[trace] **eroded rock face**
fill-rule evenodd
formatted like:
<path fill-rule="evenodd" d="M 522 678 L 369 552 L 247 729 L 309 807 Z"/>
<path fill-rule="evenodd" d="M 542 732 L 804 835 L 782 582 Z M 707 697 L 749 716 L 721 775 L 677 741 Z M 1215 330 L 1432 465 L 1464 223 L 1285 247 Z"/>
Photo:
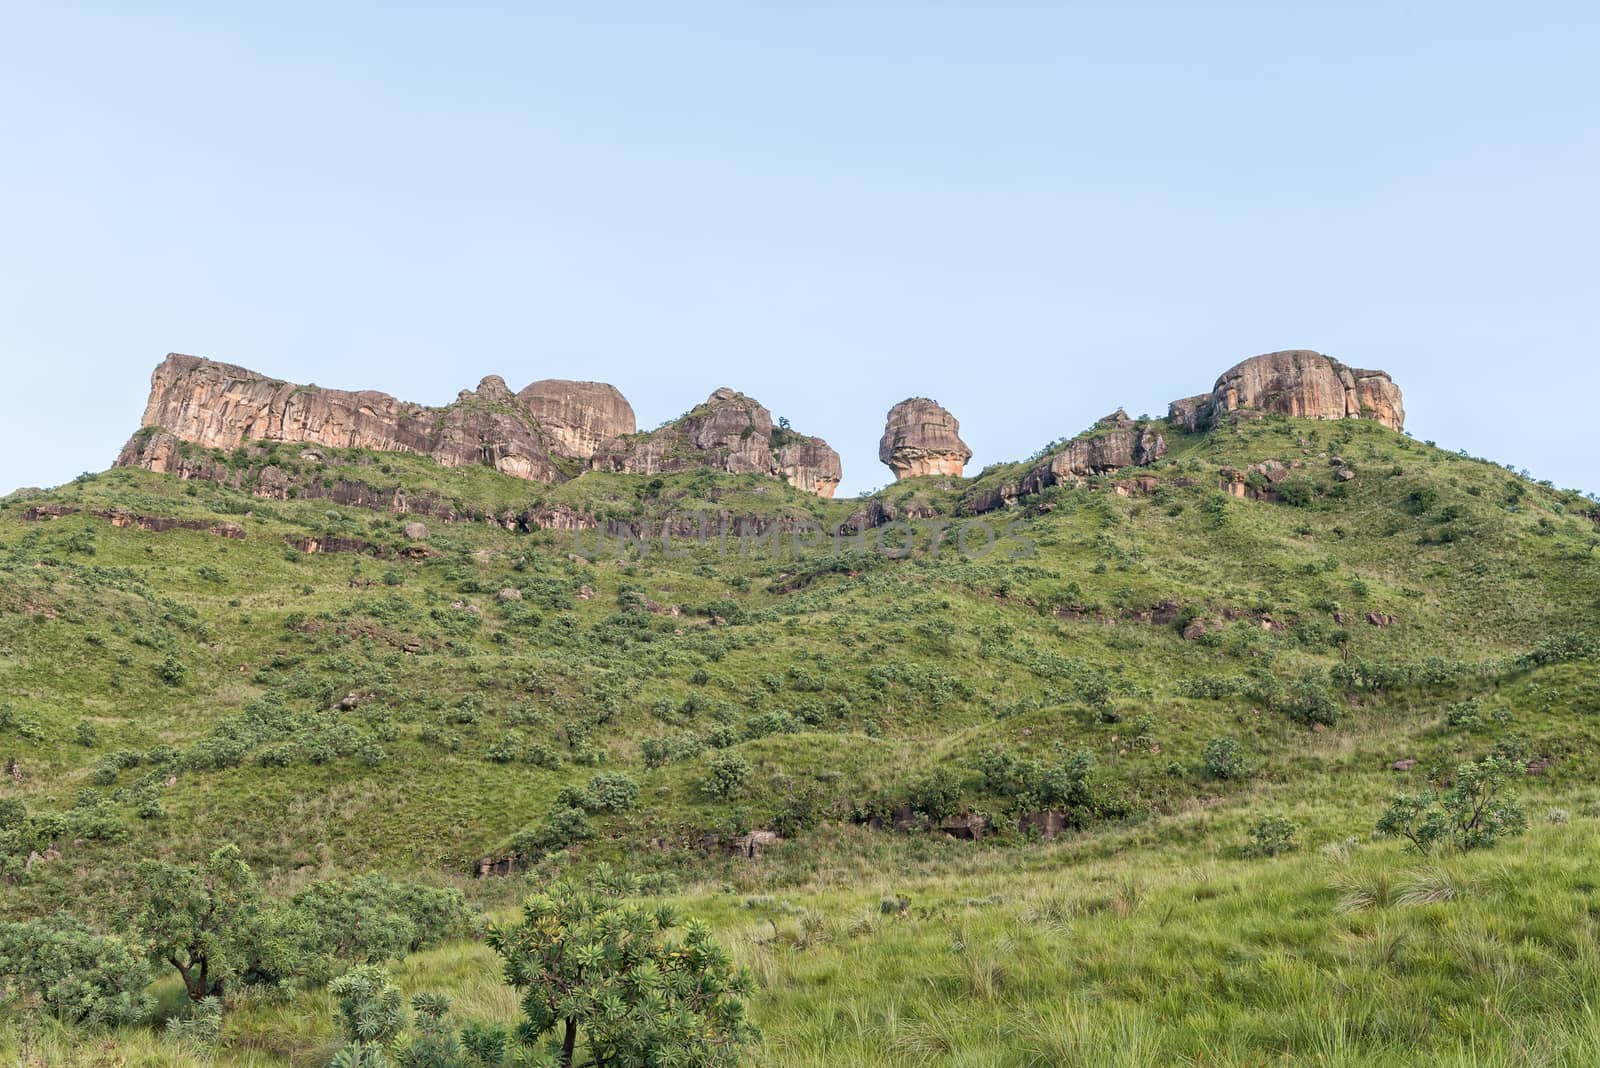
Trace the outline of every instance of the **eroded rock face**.
<path fill-rule="evenodd" d="M 935 475 L 960 477 L 972 452 L 959 435 L 959 422 L 950 412 L 931 399 L 918 397 L 905 400 L 892 407 L 887 416 L 885 430 L 879 445 L 879 460 L 891 468 L 897 479 Z"/>
<path fill-rule="evenodd" d="M 970 514 L 979 514 L 995 510 L 1056 485 L 1079 482 L 1086 478 L 1130 467 L 1148 466 L 1166 454 L 1168 446 L 1154 424 L 1138 424 L 1121 409 L 1098 421 L 1095 426 L 1039 461 L 1019 479 L 982 491 L 963 503 L 962 510 Z"/>
<path fill-rule="evenodd" d="M 192 356 L 172 354 L 155 370 L 141 431 L 124 449 L 117 463 L 173 472 L 182 442 L 226 451 L 254 441 L 308 442 L 329 446 L 426 455 L 447 466 L 488 465 L 510 475 L 543 482 L 562 481 L 589 459 L 599 442 L 634 429 L 633 409 L 615 388 L 601 383 L 542 381 L 515 395 L 498 375 L 484 378 L 476 390 L 463 391 L 453 404 L 438 409 L 405 402 L 376 391 L 354 392 L 295 385 L 239 367 Z"/>
<path fill-rule="evenodd" d="M 532 418 L 542 426 L 567 456 L 585 459 L 591 458 L 602 443 L 612 438 L 635 433 L 637 428 L 634 411 L 618 389 L 606 383 L 562 380 L 543 380 L 531 384 L 517 394 L 516 399 Z"/>
<path fill-rule="evenodd" d="M 1404 412 L 1401 392 L 1386 372 L 1351 368 L 1328 356 L 1308 350 L 1289 350 L 1257 356 L 1242 362 L 1220 375 L 1211 393 L 1174 401 L 1168 409 L 1172 424 L 1191 430 L 1206 430 L 1231 413 L 1270 412 L 1305 418 L 1329 419 L 1366 418 L 1396 430 L 1404 429 Z"/>
<path fill-rule="evenodd" d="M 840 480 L 842 470 L 838 454 L 822 439 L 775 428 L 770 411 L 752 398 L 729 388 L 721 388 L 684 416 L 653 431 L 614 438 L 599 445 L 590 463 L 594 469 L 628 473 L 654 474 L 711 468 L 737 474 L 757 474 L 782 478 L 798 488 L 822 497 L 831 497 Z"/>

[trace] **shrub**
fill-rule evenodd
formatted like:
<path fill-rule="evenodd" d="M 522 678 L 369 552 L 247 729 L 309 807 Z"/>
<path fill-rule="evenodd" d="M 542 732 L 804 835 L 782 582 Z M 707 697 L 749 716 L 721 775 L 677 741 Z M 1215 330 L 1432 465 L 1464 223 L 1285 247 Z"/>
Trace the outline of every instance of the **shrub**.
<path fill-rule="evenodd" d="M 961 798 L 961 781 L 949 768 L 938 768 L 931 773 L 913 781 L 907 791 L 911 808 L 937 821 L 955 814 Z"/>
<path fill-rule="evenodd" d="M 1212 737 L 1205 745 L 1202 752 L 1202 762 L 1206 774 L 1212 778 L 1223 780 L 1232 780 L 1241 778 L 1247 773 L 1247 763 L 1240 745 L 1236 739 L 1231 737 Z"/>
<path fill-rule="evenodd" d="M 401 994 L 379 967 L 365 965 L 329 983 L 328 993 L 337 1000 L 336 1022 L 348 1043 L 336 1053 L 330 1063 L 330 1068 L 382 1068 L 388 1064 L 383 1055 L 384 1048 L 398 1036 L 404 1020 Z"/>
<path fill-rule="evenodd" d="M 593 776 L 586 787 L 586 808 L 590 811 L 602 811 L 616 813 L 629 811 L 636 806 L 640 788 L 636 781 L 624 773 L 614 772 Z"/>
<path fill-rule="evenodd" d="M 137 951 L 121 939 L 98 934 L 69 916 L 60 913 L 44 920 L 0 924 L 0 976 L 12 992 L 68 1024 L 106 1026 L 135 1023 L 147 1017 L 153 1005 L 146 988 L 151 980 L 150 969 Z"/>
<path fill-rule="evenodd" d="M 1100 809 L 1088 779 L 1095 763 L 1093 754 L 1085 749 L 1070 753 L 1058 747 L 1049 762 L 1032 757 L 1021 757 L 1006 749 L 993 747 L 980 754 L 975 763 L 976 770 L 982 775 L 982 790 L 1006 800 L 1011 811 L 1023 813 L 1045 808 L 1062 808 L 1072 826 L 1080 827 Z"/>
<path fill-rule="evenodd" d="M 74 734 L 76 742 L 86 748 L 94 748 L 98 743 L 98 733 L 94 723 L 84 718 L 77 723 Z"/>
<path fill-rule="evenodd" d="M 1470 730 L 1476 728 L 1480 721 L 1480 704 L 1475 698 L 1455 703 L 1447 708 L 1446 719 L 1447 725 L 1454 728 Z"/>
<path fill-rule="evenodd" d="M 716 799 L 729 799 L 742 793 L 754 770 L 750 763 L 740 754 L 728 751 L 720 751 L 713 754 L 709 760 L 707 774 L 701 783 L 701 791 L 709 797 Z"/>
<path fill-rule="evenodd" d="M 1319 673 L 1308 670 L 1282 689 L 1276 699 L 1277 708 L 1296 722 L 1309 725 L 1318 724 L 1330 726 L 1337 722 L 1339 711 L 1338 704 Z"/>
<path fill-rule="evenodd" d="M 159 665 L 154 669 L 158 678 L 167 685 L 175 687 L 180 686 L 186 678 L 188 670 L 186 666 L 176 655 L 169 653 Z"/>
<path fill-rule="evenodd" d="M 1277 491 L 1279 499 L 1285 504 L 1295 507 L 1307 507 L 1312 503 L 1314 496 L 1314 488 L 1310 480 L 1303 477 L 1293 477 L 1285 480 L 1278 484 Z"/>
<path fill-rule="evenodd" d="M 520 732 L 512 730 L 506 732 L 486 750 L 485 756 L 489 761 L 497 763 L 508 763 L 518 760 L 522 754 L 524 746 L 524 738 Z"/>
<path fill-rule="evenodd" d="M 641 743 L 641 751 L 646 768 L 656 768 L 690 758 L 698 754 L 702 748 L 702 744 L 698 738 L 692 734 L 686 732 L 677 734 L 645 739 Z"/>
<path fill-rule="evenodd" d="M 1267 816 L 1256 822 L 1249 830 L 1251 842 L 1243 848 L 1245 855 L 1255 857 L 1272 857 L 1299 849 L 1300 845 L 1299 837 L 1301 829 L 1298 824 L 1283 816 Z"/>
<path fill-rule="evenodd" d="M 1443 793 L 1431 790 L 1418 795 L 1396 795 L 1378 821 L 1376 831 L 1387 836 L 1404 838 L 1417 850 L 1426 853 L 1442 843 L 1463 850 L 1492 846 L 1500 837 L 1520 834 L 1526 829 L 1527 819 L 1515 795 L 1506 791 L 1507 781 L 1525 772 L 1522 763 L 1495 753 L 1475 763 L 1464 763 L 1456 768 L 1453 787 Z"/>

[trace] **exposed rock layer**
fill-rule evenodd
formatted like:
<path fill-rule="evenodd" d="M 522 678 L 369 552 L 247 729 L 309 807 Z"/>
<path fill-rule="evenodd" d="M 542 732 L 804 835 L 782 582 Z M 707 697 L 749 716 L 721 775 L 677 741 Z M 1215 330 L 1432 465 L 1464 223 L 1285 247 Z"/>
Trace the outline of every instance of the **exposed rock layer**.
<path fill-rule="evenodd" d="M 1206 430 L 1232 413 L 1268 412 L 1317 419 L 1367 418 L 1397 430 L 1404 429 L 1404 412 L 1401 392 L 1386 372 L 1351 368 L 1326 355 L 1307 350 L 1288 350 L 1256 356 L 1241 362 L 1220 376 L 1211 393 L 1173 401 L 1168 414 L 1173 424 L 1189 430 Z"/>
<path fill-rule="evenodd" d="M 173 353 L 156 369 L 141 429 L 123 448 L 117 464 L 220 480 L 196 471 L 207 463 L 187 455 L 185 444 L 230 451 L 252 442 L 293 442 L 425 455 L 448 467 L 487 465 L 509 475 L 542 482 L 562 482 L 587 468 L 648 473 L 706 468 L 779 477 L 817 496 L 831 496 L 841 477 L 839 457 L 823 440 L 774 429 L 770 412 L 752 399 L 724 388 L 687 416 L 652 433 L 639 435 L 631 406 L 615 387 L 597 382 L 542 380 L 514 394 L 500 376 L 489 376 L 448 406 L 436 408 L 403 402 L 377 391 L 353 392 L 294 385 L 235 366 Z"/>
<path fill-rule="evenodd" d="M 879 447 L 879 460 L 891 468 L 897 479 L 934 475 L 960 477 L 972 452 L 959 436 L 959 422 L 949 411 L 930 399 L 917 397 L 904 400 L 890 409 Z"/>
<path fill-rule="evenodd" d="M 710 468 L 737 474 L 759 474 L 782 478 L 801 489 L 823 497 L 831 497 L 843 473 L 838 455 L 822 438 L 808 437 L 775 426 L 770 412 L 756 400 L 729 388 L 721 388 L 684 416 L 653 431 L 613 439 L 600 445 L 590 463 L 594 469 L 628 473 L 653 474 Z"/>
<path fill-rule="evenodd" d="M 405 402 L 376 391 L 355 392 L 294 385 L 235 366 L 173 353 L 156 369 L 142 426 L 165 434 L 130 442 L 117 462 L 170 471 L 173 451 L 166 438 L 229 451 L 251 441 L 285 441 L 426 455 L 449 467 L 487 465 L 514 476 L 545 482 L 563 481 L 575 467 L 560 461 L 586 461 L 597 441 L 634 431 L 632 408 L 615 388 L 599 383 L 543 381 L 514 395 L 499 376 L 485 377 L 475 391 L 463 391 L 454 404 L 439 409 Z"/>
<path fill-rule="evenodd" d="M 995 510 L 1056 485 L 1075 483 L 1089 476 L 1105 474 L 1123 468 L 1149 465 L 1164 456 L 1167 450 L 1166 442 L 1154 425 L 1135 422 L 1120 410 L 1098 421 L 1094 427 L 1038 461 L 1021 478 L 981 491 L 962 503 L 962 511 L 973 515 Z"/>

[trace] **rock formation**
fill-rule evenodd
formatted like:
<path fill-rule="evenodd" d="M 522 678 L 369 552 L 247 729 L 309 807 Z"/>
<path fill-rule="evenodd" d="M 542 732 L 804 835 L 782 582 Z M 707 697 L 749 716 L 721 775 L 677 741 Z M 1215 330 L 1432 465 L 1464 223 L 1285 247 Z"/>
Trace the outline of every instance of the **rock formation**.
<path fill-rule="evenodd" d="M 1039 460 L 1021 478 L 982 490 L 962 503 L 962 511 L 972 514 L 988 512 L 1012 503 L 1020 498 L 1038 493 L 1052 486 L 1077 482 L 1089 476 L 1105 474 L 1122 468 L 1150 465 L 1167 453 L 1166 442 L 1154 425 L 1136 422 L 1121 409 L 1098 421 L 1095 426 Z"/>
<path fill-rule="evenodd" d="M 796 487 L 823 497 L 831 497 L 843 473 L 838 455 L 822 438 L 808 437 L 783 428 L 775 428 L 770 412 L 757 401 L 732 389 L 720 388 L 695 409 L 653 431 L 614 438 L 599 445 L 590 463 L 593 469 L 628 473 L 653 474 L 710 468 L 737 474 L 758 474 L 783 478 Z"/>
<path fill-rule="evenodd" d="M 295 442 L 426 455 L 447 466 L 487 465 L 517 477 L 546 482 L 562 481 L 580 469 L 599 441 L 635 430 L 633 411 L 614 387 L 596 383 L 543 381 L 514 395 L 499 376 L 484 377 L 475 391 L 463 391 L 453 404 L 438 409 L 405 402 L 375 391 L 354 392 L 295 385 L 241 368 L 196 357 L 172 354 L 155 370 L 142 428 L 124 449 L 117 464 L 173 471 L 181 442 L 227 451 L 253 441 Z"/>
<path fill-rule="evenodd" d="M 966 462 L 971 458 L 972 452 L 959 436 L 959 422 L 951 413 L 933 400 L 918 397 L 904 400 L 890 409 L 879 447 L 879 460 L 891 468 L 897 480 L 928 475 L 961 476 Z"/>
<path fill-rule="evenodd" d="M 1271 412 L 1300 417 L 1324 419 L 1367 418 L 1396 430 L 1404 429 L 1404 413 L 1401 392 L 1385 372 L 1351 368 L 1328 356 L 1307 350 L 1289 350 L 1252 357 L 1227 370 L 1217 381 L 1211 393 L 1174 401 L 1169 408 L 1169 421 L 1187 430 L 1206 430 L 1231 413 Z"/>

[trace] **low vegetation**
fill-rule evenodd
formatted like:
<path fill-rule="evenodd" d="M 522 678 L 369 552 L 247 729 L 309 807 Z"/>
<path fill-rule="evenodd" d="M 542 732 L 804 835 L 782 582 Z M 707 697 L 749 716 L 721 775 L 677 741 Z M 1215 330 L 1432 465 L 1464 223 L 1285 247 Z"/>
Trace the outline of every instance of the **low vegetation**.
<path fill-rule="evenodd" d="M 1170 437 L 1171 452 L 1125 497 L 1114 475 L 1046 490 L 991 518 L 961 515 L 961 503 L 1017 474 L 1016 464 L 958 483 L 912 479 L 881 492 L 877 503 L 931 517 L 896 554 L 877 553 L 873 531 L 798 545 L 784 535 L 596 547 L 593 533 L 512 530 L 493 518 L 541 506 L 650 529 L 693 511 L 847 525 L 864 501 L 821 501 L 764 478 L 694 473 L 645 480 L 596 473 L 553 487 L 393 454 L 276 452 L 307 485 L 361 480 L 448 502 L 462 518 L 407 537 L 408 516 L 309 499 L 276 500 L 123 468 L 0 501 L 0 1056 L 23 1065 L 996 1064 L 1586 1064 L 1600 1052 L 1600 951 L 1593 913 L 1600 743 L 1600 543 L 1593 500 L 1368 424 L 1266 419 Z M 1228 497 L 1216 474 L 1266 460 L 1299 465 L 1277 500 Z M 96 517 L 110 508 L 209 522 L 151 532 Z M 950 528 L 990 522 L 994 540 L 957 541 Z M 226 519 L 244 538 L 207 533 Z"/>

